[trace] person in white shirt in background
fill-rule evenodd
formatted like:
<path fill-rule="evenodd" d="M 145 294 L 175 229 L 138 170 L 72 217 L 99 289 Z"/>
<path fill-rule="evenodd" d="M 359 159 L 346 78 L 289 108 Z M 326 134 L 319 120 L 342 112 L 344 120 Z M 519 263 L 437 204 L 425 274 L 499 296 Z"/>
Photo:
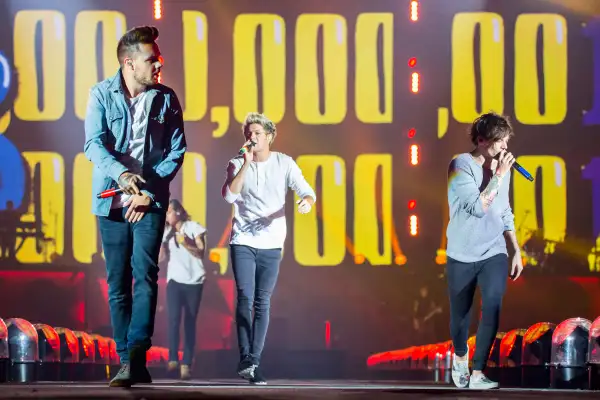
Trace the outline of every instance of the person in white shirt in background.
<path fill-rule="evenodd" d="M 169 205 L 166 216 L 166 224 L 159 258 L 160 262 L 167 262 L 167 301 L 169 354 L 168 371 L 175 371 L 179 365 L 178 358 L 181 316 L 183 311 L 184 337 L 184 344 L 183 357 L 180 369 L 180 379 L 189 379 L 193 362 L 196 338 L 196 321 L 201 301 L 206 272 L 202 260 L 205 254 L 206 244 L 206 229 L 200 224 L 191 220 L 189 215 L 178 200 L 171 199 Z"/>
<path fill-rule="evenodd" d="M 304 178 L 300 169 L 292 158 L 280 152 L 270 151 L 277 134 L 275 124 L 262 114 L 252 112 L 247 115 L 241 129 L 246 140 L 244 147 L 245 152 L 229 161 L 222 193 L 225 200 L 233 206 L 232 230 L 230 240 L 231 258 L 237 293 L 236 320 L 240 357 L 238 375 L 253 384 L 267 384 L 259 365 L 269 324 L 270 302 L 277 280 L 283 247 L 287 232 L 285 213 L 285 199 L 289 187 L 299 198 L 297 205 L 298 212 L 305 214 L 310 211 L 316 200 L 316 194 Z"/>

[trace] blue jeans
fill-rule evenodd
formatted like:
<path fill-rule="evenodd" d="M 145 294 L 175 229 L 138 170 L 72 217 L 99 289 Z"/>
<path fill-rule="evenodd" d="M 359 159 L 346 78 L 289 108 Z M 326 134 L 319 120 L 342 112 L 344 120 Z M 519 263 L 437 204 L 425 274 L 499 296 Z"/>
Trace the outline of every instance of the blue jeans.
<path fill-rule="evenodd" d="M 481 317 L 476 336 L 476 347 L 473 359 L 473 369 L 481 371 L 485 368 L 493 342 L 498 331 L 500 313 L 503 297 L 506 289 L 508 277 L 508 257 L 504 254 L 498 254 L 482 261 L 467 263 L 460 262 L 448 257 L 446 266 L 449 298 L 450 302 L 450 328 L 455 352 L 457 356 L 462 357 L 467 353 L 467 343 L 471 318 L 471 312 L 476 286 L 480 287 L 482 303 Z"/>
<path fill-rule="evenodd" d="M 165 223 L 165 211 L 157 208 L 150 209 L 140 221 L 131 224 L 124 217 L 127 208 L 111 209 L 108 217 L 97 217 L 106 262 L 109 306 L 116 349 L 122 363 L 129 363 L 129 351 L 134 347 L 150 348 L 154 327 L 158 288 L 158 259 Z"/>
<path fill-rule="evenodd" d="M 259 365 L 265 341 L 269 323 L 270 307 L 270 300 L 277 281 L 281 256 L 281 249 L 256 249 L 248 246 L 238 245 L 231 245 L 231 253 L 232 267 L 236 283 L 237 293 L 236 319 L 238 342 L 241 360 L 248 358 L 253 364 Z M 254 308 L 254 318 L 251 317 Z"/>

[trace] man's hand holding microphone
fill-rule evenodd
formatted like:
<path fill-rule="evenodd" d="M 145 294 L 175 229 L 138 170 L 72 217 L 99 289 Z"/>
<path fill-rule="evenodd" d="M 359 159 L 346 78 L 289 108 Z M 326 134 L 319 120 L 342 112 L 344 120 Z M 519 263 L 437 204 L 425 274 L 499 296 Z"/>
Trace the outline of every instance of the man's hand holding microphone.
<path fill-rule="evenodd" d="M 132 196 L 125 202 L 124 207 L 128 207 L 125 217 L 129 222 L 137 222 L 142 219 L 149 207 L 152 201 L 150 197 L 143 193 L 140 189 L 141 185 L 147 182 L 140 175 L 129 172 L 125 172 L 119 176 L 118 182 L 119 186 L 123 193 L 130 195 Z"/>

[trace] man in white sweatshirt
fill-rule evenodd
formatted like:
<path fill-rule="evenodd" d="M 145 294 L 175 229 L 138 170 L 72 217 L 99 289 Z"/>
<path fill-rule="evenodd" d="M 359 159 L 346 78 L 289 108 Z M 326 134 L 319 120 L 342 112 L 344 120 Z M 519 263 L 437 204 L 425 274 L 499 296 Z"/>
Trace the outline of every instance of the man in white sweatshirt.
<path fill-rule="evenodd" d="M 246 141 L 241 155 L 230 160 L 227 169 L 225 182 L 222 189 L 223 198 L 234 207 L 230 242 L 232 266 L 237 289 L 236 319 L 240 360 L 237 374 L 253 384 L 267 384 L 259 366 L 269 322 L 270 299 L 276 285 L 283 246 L 286 237 L 285 198 L 289 187 L 298 195 L 298 212 L 304 214 L 309 212 L 316 200 L 316 194 L 307 182 L 295 161 L 290 156 L 270 150 L 277 133 L 275 124 L 262 114 L 249 113 L 241 127 Z"/>

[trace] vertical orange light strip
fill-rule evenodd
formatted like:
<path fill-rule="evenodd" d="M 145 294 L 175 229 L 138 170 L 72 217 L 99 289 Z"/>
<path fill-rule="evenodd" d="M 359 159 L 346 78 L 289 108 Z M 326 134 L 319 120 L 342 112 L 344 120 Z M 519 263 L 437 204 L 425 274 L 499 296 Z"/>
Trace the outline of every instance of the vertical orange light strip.
<path fill-rule="evenodd" d="M 420 152 L 419 146 L 416 144 L 411 144 L 409 150 L 409 161 L 412 166 L 415 166 L 419 164 Z M 416 214 L 410 214 L 408 222 L 409 234 L 414 237 L 418 235 L 418 218 Z M 410 3 L 410 20 L 414 22 L 418 21 L 419 17 L 419 0 L 412 0 Z M 411 93 L 418 93 L 420 89 L 420 74 L 415 71 L 411 73 Z M 409 68 L 414 68 L 417 63 L 416 57 L 411 57 L 408 62 Z M 416 200 L 411 200 L 408 206 L 409 210 L 414 211 L 416 207 Z M 409 131 L 408 137 L 411 139 L 415 136 L 416 130 L 414 128 Z"/>
<path fill-rule="evenodd" d="M 411 21 L 417 21 L 419 17 L 419 2 L 416 0 L 412 0 L 410 3 L 410 17 Z"/>
<path fill-rule="evenodd" d="M 156 19 L 157 20 L 162 18 L 162 0 L 154 0 L 154 19 Z"/>
<path fill-rule="evenodd" d="M 410 215 L 409 220 L 409 231 L 411 236 L 417 236 L 418 234 L 418 218 L 417 216 L 413 214 L 414 215 Z"/>
<path fill-rule="evenodd" d="M 418 72 L 413 72 L 411 76 L 411 91 L 414 93 L 418 93 L 419 91 L 420 81 L 420 77 Z"/>
<path fill-rule="evenodd" d="M 414 144 L 410 146 L 410 164 L 414 166 L 419 164 L 419 146 L 415 144 Z"/>

